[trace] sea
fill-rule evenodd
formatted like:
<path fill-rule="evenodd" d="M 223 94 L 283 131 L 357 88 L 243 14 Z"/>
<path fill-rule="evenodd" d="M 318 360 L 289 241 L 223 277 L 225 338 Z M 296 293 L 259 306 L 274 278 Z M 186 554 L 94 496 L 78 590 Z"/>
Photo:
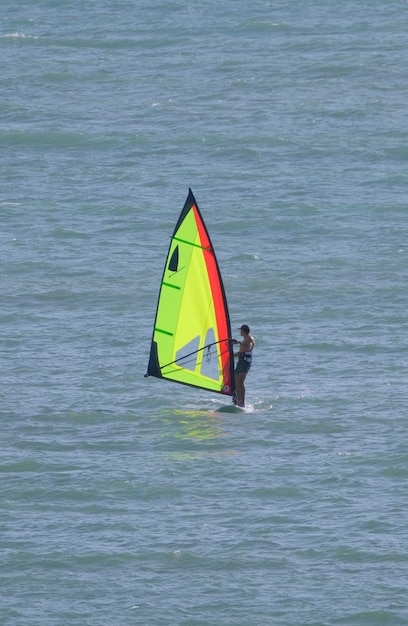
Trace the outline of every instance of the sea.
<path fill-rule="evenodd" d="M 0 626 L 395 626 L 408 624 L 408 0 L 262 0 L 223 2 L 212 0 L 2 0 L 0 10 Z M 246 322 L 256 340 L 253 365 L 246 381 L 247 411 L 228 412 L 229 397 L 145 376 L 160 283 L 171 235 L 191 186 L 212 239 L 225 286 L 234 334 Z"/>

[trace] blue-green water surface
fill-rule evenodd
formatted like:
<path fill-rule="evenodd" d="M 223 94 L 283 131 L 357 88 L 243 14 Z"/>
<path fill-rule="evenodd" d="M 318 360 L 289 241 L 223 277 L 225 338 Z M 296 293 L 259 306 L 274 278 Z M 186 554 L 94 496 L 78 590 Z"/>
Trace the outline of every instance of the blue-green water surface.
<path fill-rule="evenodd" d="M 169 626 L 405 626 L 408 622 L 407 282 L 408 96 L 407 46 L 408 6 L 406 0 L 233 2 L 115 0 L 14 2 L 3 0 L 0 10 L 0 157 L 0 428 L 0 621 L 3 626 Z M 145 377 L 159 285 L 169 239 L 191 185 L 211 234 L 225 284 L 233 327 L 248 323 L 256 339 L 254 363 L 247 380 L 248 413 L 222 411 L 224 397 Z"/>

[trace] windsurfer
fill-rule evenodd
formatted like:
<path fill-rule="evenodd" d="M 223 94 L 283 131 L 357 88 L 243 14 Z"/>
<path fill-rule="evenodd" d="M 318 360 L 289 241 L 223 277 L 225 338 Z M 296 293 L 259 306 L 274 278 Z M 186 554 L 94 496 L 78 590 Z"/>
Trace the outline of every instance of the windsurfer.
<path fill-rule="evenodd" d="M 240 345 L 239 352 L 234 353 L 234 357 L 238 357 L 238 359 L 235 370 L 235 390 L 236 394 L 233 400 L 234 404 L 240 407 L 245 407 L 245 387 L 244 382 L 252 364 L 252 353 L 255 343 L 254 337 L 250 335 L 250 329 L 248 325 L 244 324 L 240 327 L 240 334 L 243 339 L 240 341 L 233 339 L 233 345 Z"/>

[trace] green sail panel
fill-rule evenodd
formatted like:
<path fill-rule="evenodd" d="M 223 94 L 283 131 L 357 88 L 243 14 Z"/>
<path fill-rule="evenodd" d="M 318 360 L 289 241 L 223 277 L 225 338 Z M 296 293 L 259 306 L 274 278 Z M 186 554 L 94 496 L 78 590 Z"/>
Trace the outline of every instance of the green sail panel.
<path fill-rule="evenodd" d="M 154 376 L 180 383 L 206 389 L 228 395 L 232 395 L 234 391 L 234 372 L 230 322 L 225 292 L 218 264 L 209 235 L 196 201 L 190 188 L 188 196 L 173 233 L 166 261 L 160 289 L 152 340 L 148 368 L 146 376 Z"/>

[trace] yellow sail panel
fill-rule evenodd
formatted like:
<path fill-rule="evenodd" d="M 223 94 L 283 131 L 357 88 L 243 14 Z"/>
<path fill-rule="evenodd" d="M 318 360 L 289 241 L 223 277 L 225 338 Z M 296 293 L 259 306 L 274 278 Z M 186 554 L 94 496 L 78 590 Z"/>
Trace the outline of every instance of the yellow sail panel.
<path fill-rule="evenodd" d="M 229 317 L 223 284 L 210 239 L 191 189 L 173 234 L 165 266 L 158 303 L 147 375 L 152 375 L 186 384 L 200 387 L 229 395 L 234 392 L 233 360 Z"/>

